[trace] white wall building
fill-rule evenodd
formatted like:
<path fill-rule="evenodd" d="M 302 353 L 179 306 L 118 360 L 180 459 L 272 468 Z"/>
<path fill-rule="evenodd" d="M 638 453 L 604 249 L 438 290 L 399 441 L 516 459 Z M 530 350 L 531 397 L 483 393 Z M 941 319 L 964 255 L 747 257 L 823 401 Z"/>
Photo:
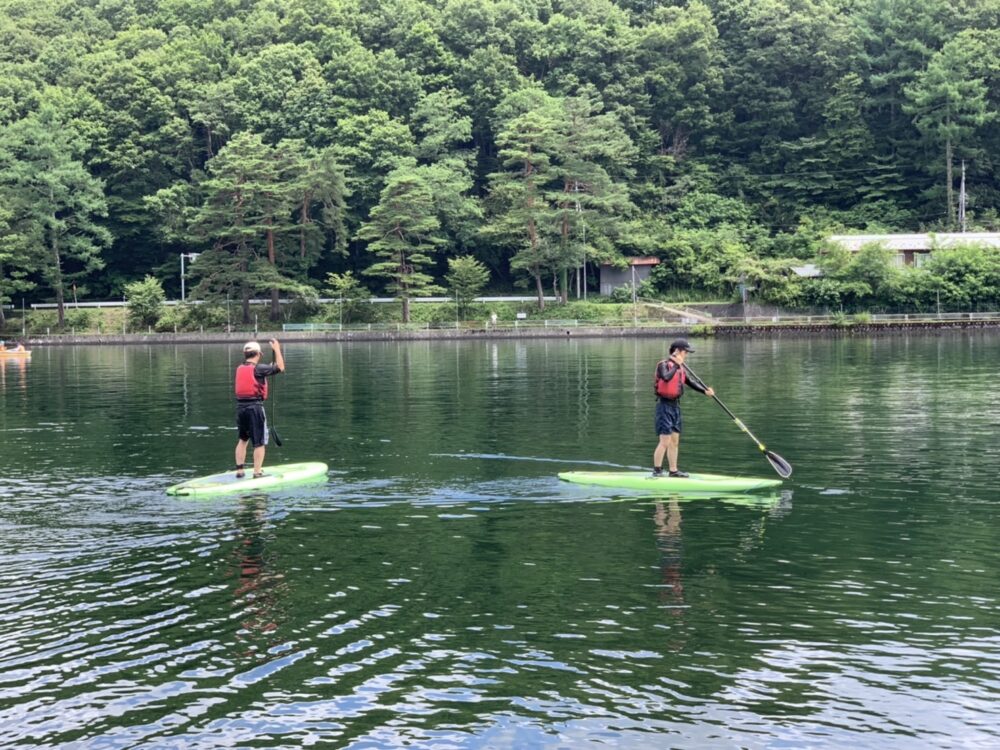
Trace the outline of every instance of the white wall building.
<path fill-rule="evenodd" d="M 878 244 L 896 253 L 898 265 L 915 265 L 919 267 L 930 255 L 935 248 L 942 248 L 960 245 L 980 245 L 1000 249 L 1000 233 L 924 233 L 922 234 L 867 234 L 833 235 L 828 238 L 829 242 L 838 244 L 850 251 L 856 252 L 866 245 Z"/>

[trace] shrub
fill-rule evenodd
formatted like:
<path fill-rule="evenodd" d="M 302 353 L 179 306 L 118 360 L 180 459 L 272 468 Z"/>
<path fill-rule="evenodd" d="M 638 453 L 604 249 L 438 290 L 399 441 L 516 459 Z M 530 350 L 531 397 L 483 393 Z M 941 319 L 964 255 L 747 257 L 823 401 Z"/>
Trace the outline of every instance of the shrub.
<path fill-rule="evenodd" d="M 129 324 L 140 328 L 158 323 L 165 299 L 165 294 L 160 281 L 154 277 L 148 275 L 141 281 L 133 282 L 125 285 L 125 294 L 128 310 Z"/>
<path fill-rule="evenodd" d="M 93 310 L 85 309 L 68 309 L 65 314 L 65 326 L 80 331 L 88 329 L 93 325 L 97 316 Z"/>
<path fill-rule="evenodd" d="M 340 300 L 327 315 L 328 321 L 346 324 L 365 322 L 372 322 L 377 316 L 370 301 L 373 296 L 372 292 L 357 279 L 350 270 L 342 274 L 329 273 L 327 277 L 326 286 L 332 296 Z"/>
<path fill-rule="evenodd" d="M 838 327 L 850 327 L 852 323 L 849 316 L 842 311 L 836 311 L 831 316 L 831 325 Z"/>

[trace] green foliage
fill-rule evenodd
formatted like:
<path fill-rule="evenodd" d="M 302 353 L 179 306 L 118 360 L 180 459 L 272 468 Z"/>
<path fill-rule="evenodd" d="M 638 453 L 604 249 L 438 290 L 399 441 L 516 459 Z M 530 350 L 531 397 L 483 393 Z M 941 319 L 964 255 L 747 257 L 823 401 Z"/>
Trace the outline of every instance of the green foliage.
<path fill-rule="evenodd" d="M 125 288 L 125 296 L 128 309 L 128 316 L 130 324 L 141 327 L 154 325 L 159 320 L 165 301 L 165 295 L 160 280 L 147 275 L 143 280 L 127 284 Z"/>
<path fill-rule="evenodd" d="M 94 311 L 86 308 L 78 308 L 74 309 L 67 309 L 65 316 L 65 327 L 79 331 L 88 330 L 94 325 L 98 316 Z"/>
<path fill-rule="evenodd" d="M 837 311 L 832 314 L 830 320 L 831 324 L 836 327 L 841 327 L 845 328 L 853 325 L 850 316 L 842 311 Z"/>
<path fill-rule="evenodd" d="M 340 300 L 336 307 L 336 321 L 345 324 L 361 322 L 371 322 L 373 315 L 373 306 L 370 301 L 373 294 L 349 271 L 341 274 L 335 273 L 328 274 L 326 286 L 331 296 Z"/>
<path fill-rule="evenodd" d="M 64 324 L 64 305 L 67 283 L 102 268 L 101 249 L 110 243 L 111 235 L 97 220 L 108 212 L 101 182 L 90 175 L 79 157 L 85 148 L 84 140 L 54 107 L 45 107 L 0 131 L 0 205 L 4 206 L 0 231 L 0 262 L 12 269 L 6 276 L 0 271 L 0 298 L 9 297 L 12 292 L 25 289 L 24 272 L 35 273 L 56 296 L 58 325 Z"/>
<path fill-rule="evenodd" d="M 429 254 L 442 244 L 440 223 L 435 211 L 434 195 L 424 173 L 414 167 L 402 166 L 390 174 L 378 205 L 372 211 L 371 218 L 358 233 L 358 238 L 370 241 L 369 248 L 380 260 L 367 268 L 365 273 L 386 279 L 388 292 L 402 301 L 403 323 L 409 323 L 410 301 L 411 297 L 430 296 L 444 290 L 432 282 L 432 277 L 420 270 L 431 262 Z"/>
<path fill-rule="evenodd" d="M 446 277 L 451 293 L 455 297 L 459 310 L 459 314 L 463 314 L 474 297 L 478 296 L 488 281 L 489 272 L 481 262 L 470 256 L 465 256 L 457 258 L 448 258 L 449 271 Z"/>
<path fill-rule="evenodd" d="M 330 273 L 369 270 L 404 302 L 438 287 L 448 259 L 473 256 L 490 271 L 489 288 L 532 287 L 540 302 L 553 291 L 566 302 L 577 270 L 634 254 L 660 257 L 653 285 L 660 298 L 737 297 L 740 283 L 753 287 L 752 299 L 786 305 L 925 307 L 941 296 L 957 307 L 990 304 L 989 286 L 956 277 L 862 269 L 807 282 L 789 274 L 791 261 L 815 262 L 822 236 L 841 231 L 923 231 L 954 227 L 958 163 L 966 162 L 970 228 L 1000 228 L 1000 41 L 995 0 L 811 0 L 689 0 L 665 3 L 601 0 L 578 3 L 403 0 L 362 4 L 332 0 L 200 2 L 186 0 L 61 4 L 0 0 L 0 305 L 19 299 L 63 301 L 73 284 L 105 299 L 152 271 L 172 285 L 178 252 L 201 252 L 191 269 L 193 297 L 237 306 L 236 318 L 249 325 L 251 298 L 268 297 L 274 322 L 291 311 L 278 298 L 305 299 Z M 415 197 L 402 234 L 391 249 L 389 218 L 401 219 L 401 197 Z"/>

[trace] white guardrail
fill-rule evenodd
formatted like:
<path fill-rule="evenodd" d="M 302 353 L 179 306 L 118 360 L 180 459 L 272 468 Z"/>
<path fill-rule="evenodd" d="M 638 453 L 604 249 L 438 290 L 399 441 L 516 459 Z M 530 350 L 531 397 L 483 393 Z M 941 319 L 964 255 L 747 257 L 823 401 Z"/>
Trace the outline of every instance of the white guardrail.
<path fill-rule="evenodd" d="M 128 306 L 125 300 L 110 300 L 93 302 L 65 302 L 63 306 L 67 309 L 86 308 L 112 308 Z M 530 303 L 537 302 L 537 296 L 493 296 L 473 298 L 473 302 L 485 303 L 500 302 L 523 302 Z M 420 297 L 411 299 L 410 303 L 419 303 L 432 302 L 441 303 L 454 302 L 454 297 Z M 364 301 L 375 304 L 394 303 L 399 303 L 399 298 L 381 297 L 374 297 Z M 174 306 L 182 304 L 195 305 L 207 304 L 202 300 L 188 300 L 183 303 L 177 300 L 167 300 L 162 303 L 167 306 Z M 58 303 L 33 303 L 28 306 L 32 309 L 54 309 L 58 308 Z M 317 298 L 316 302 L 325 304 L 334 303 L 338 304 L 342 302 L 343 298 Z M 271 299 L 251 299 L 249 304 L 258 305 L 271 304 Z M 298 300 L 279 299 L 279 305 L 292 304 Z M 547 302 L 555 302 L 559 299 L 554 296 L 548 296 L 543 298 Z M 235 299 L 230 303 L 234 306 L 241 305 L 243 301 Z"/>
<path fill-rule="evenodd" d="M 703 325 L 829 324 L 840 322 L 858 323 L 873 322 L 1000 321 L 1000 311 L 985 312 L 884 314 L 832 315 L 787 314 L 767 316 L 725 317 L 704 316 Z M 499 321 L 486 326 L 492 328 L 543 327 L 653 327 L 668 324 L 694 325 L 700 322 L 695 318 L 679 316 L 671 319 L 623 319 L 594 321 L 569 319 Z M 343 325 L 336 323 L 285 324 L 284 330 L 397 330 L 437 328 L 471 328 L 484 326 L 481 321 L 456 321 L 436 323 L 402 324 L 395 323 Z M 69 302 L 64 304 L 65 309 L 92 308 L 112 308 L 128 306 L 124 300 L 91 302 Z M 473 298 L 475 302 L 485 303 L 498 302 L 537 303 L 537 296 L 493 296 Z M 411 298 L 412 303 L 434 302 L 445 303 L 455 301 L 449 297 Z M 367 300 L 374 304 L 398 303 L 399 299 L 380 297 Z M 57 308 L 57 303 L 34 303 L 29 306 L 36 310 Z M 340 298 L 318 298 L 317 303 L 338 304 L 344 301 Z M 251 299 L 251 305 L 269 305 L 270 299 Z M 163 305 L 172 306 L 182 304 L 175 300 L 168 300 Z M 207 304 L 199 299 L 184 304 L 198 305 Z M 558 302 L 558 297 L 544 297 L 546 302 Z M 280 299 L 280 304 L 292 304 L 294 300 Z M 6 309 L 17 309 L 10 305 L 4 305 Z M 238 300 L 233 302 L 234 306 L 241 304 Z"/>

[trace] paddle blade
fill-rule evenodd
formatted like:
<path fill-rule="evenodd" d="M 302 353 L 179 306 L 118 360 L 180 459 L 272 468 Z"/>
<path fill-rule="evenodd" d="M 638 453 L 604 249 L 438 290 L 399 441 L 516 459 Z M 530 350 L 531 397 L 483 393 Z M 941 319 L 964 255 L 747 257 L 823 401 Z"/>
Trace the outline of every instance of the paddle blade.
<path fill-rule="evenodd" d="M 778 475 L 786 479 L 792 475 L 793 470 L 790 464 L 783 458 L 779 455 L 766 449 L 765 456 Z"/>
<path fill-rule="evenodd" d="M 278 447 L 282 446 L 283 442 L 276 430 L 273 426 L 270 430 L 271 436 L 274 442 Z"/>

